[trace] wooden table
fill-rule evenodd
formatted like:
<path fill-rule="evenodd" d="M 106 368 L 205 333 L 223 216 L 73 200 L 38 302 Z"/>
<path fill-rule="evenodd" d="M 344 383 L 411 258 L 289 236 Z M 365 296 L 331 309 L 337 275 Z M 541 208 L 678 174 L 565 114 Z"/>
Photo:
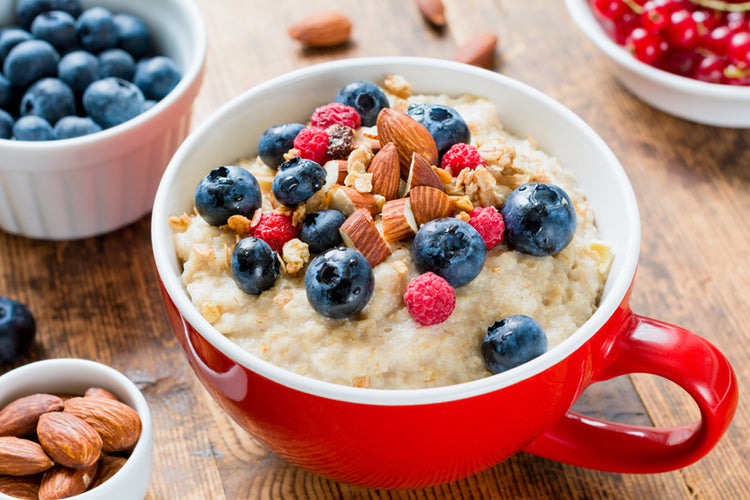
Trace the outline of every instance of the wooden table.
<path fill-rule="evenodd" d="M 501 40 L 495 69 L 544 91 L 578 113 L 605 139 L 623 164 L 633 184 L 641 212 L 643 232 L 642 254 L 632 300 L 634 311 L 686 327 L 705 336 L 730 357 L 741 385 L 750 382 L 750 260 L 747 248 L 750 243 L 750 131 L 712 128 L 686 122 L 653 110 L 630 95 L 611 78 L 604 59 L 571 23 L 560 0 L 445 0 L 448 28 L 438 32 L 423 22 L 413 1 L 393 0 L 336 2 L 332 0 L 198 0 L 208 26 L 209 44 L 205 83 L 195 105 L 194 124 L 198 124 L 219 106 L 251 86 L 292 69 L 344 57 L 379 55 L 412 55 L 451 58 L 459 45 L 477 31 L 492 30 Z M 706 458 L 682 470 L 658 475 L 622 475 L 575 468 L 522 453 L 483 473 L 445 486 L 406 492 L 368 490 L 332 482 L 289 465 L 259 445 L 223 413 L 191 373 L 170 329 L 158 292 L 151 254 L 148 217 L 107 236 L 73 242 L 42 242 L 0 233 L 0 293 L 28 303 L 38 320 L 38 341 L 30 359 L 73 356 L 97 360 L 119 369 L 139 384 L 150 403 L 155 422 L 155 468 L 148 499 L 330 498 L 437 498 L 724 499 L 749 498 L 750 415 L 742 404 L 726 436 Z M 579 411 L 623 422 L 667 426 L 694 421 L 699 415 L 692 401 L 671 383 L 641 374 L 592 386 L 575 406 Z M 285 33 L 288 25 L 305 14 L 334 8 L 348 14 L 355 22 L 352 43 L 331 50 L 304 50 Z"/>

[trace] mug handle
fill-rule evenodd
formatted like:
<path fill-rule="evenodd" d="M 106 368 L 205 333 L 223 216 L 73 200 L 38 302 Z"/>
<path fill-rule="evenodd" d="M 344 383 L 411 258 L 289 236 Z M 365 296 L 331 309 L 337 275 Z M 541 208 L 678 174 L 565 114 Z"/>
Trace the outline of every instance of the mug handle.
<path fill-rule="evenodd" d="M 632 426 L 595 419 L 569 411 L 548 430 L 529 445 L 524 451 L 560 462 L 598 470 L 623 473 L 655 473 L 675 470 L 691 464 L 706 455 L 717 443 L 729 425 L 738 404 L 738 389 L 735 374 L 728 360 L 717 348 L 701 337 L 680 327 L 634 314 L 627 309 L 627 316 L 619 333 L 605 345 L 598 360 L 594 359 L 595 371 L 588 385 L 630 373 L 646 373 L 663 377 L 679 385 L 692 397 L 700 409 L 701 419 L 690 424 L 668 428 Z"/>

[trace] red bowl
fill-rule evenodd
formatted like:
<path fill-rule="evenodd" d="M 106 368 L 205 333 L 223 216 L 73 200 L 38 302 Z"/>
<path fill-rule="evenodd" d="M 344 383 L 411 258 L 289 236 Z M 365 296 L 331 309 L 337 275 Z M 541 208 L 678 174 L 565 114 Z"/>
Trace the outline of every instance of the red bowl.
<path fill-rule="evenodd" d="M 417 58 L 364 58 L 323 64 L 299 70 L 254 87 L 220 109 L 186 140 L 167 168 L 158 191 L 153 212 L 152 245 L 163 296 L 172 326 L 192 368 L 218 403 L 260 442 L 288 461 L 326 477 L 353 484 L 384 488 L 415 488 L 450 482 L 490 467 L 521 450 L 579 466 L 618 472 L 662 472 L 686 466 L 710 452 L 729 424 L 737 405 L 736 378 L 726 358 L 711 344 L 689 331 L 631 313 L 628 302 L 637 264 L 640 242 L 640 223 L 635 198 L 624 171 L 602 140 L 579 118 L 554 100 L 527 86 L 499 74 L 448 61 Z M 355 79 L 382 81 L 387 74 L 403 74 L 419 92 L 455 95 L 469 93 L 489 98 L 497 105 L 505 128 L 518 136 L 527 134 L 572 172 L 594 211 L 601 238 L 613 244 L 615 257 L 599 308 L 581 328 L 553 349 L 520 367 L 479 380 L 444 387 L 413 390 L 383 390 L 348 387 L 315 380 L 278 368 L 242 350 L 212 327 L 193 306 L 180 279 L 181 266 L 176 257 L 168 216 L 191 211 L 194 187 L 211 168 L 254 154 L 255 138 L 272 124 L 302 120 L 316 107 L 331 100 L 338 88 Z M 583 417 L 568 410 L 589 384 L 636 371 L 665 377 L 686 389 L 701 409 L 701 421 L 676 428 L 633 427 Z"/>

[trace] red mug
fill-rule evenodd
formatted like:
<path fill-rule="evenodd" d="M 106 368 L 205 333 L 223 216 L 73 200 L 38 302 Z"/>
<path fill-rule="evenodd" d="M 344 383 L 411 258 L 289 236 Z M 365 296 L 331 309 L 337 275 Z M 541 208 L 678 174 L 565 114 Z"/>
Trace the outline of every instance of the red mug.
<path fill-rule="evenodd" d="M 287 461 L 326 477 L 351 484 L 382 488 L 410 488 L 431 486 L 463 478 L 492 466 L 522 450 L 562 462 L 605 471 L 647 473 L 675 470 L 702 458 L 719 441 L 734 415 L 738 399 L 737 383 L 729 362 L 712 344 L 687 330 L 634 314 L 629 307 L 629 296 L 637 265 L 640 242 L 640 221 L 633 191 L 621 166 L 602 140 L 575 114 L 540 92 L 499 74 L 449 61 L 419 58 L 386 57 L 343 60 L 304 68 L 253 87 L 221 108 L 187 138 L 168 166 L 156 196 L 152 218 L 152 241 L 156 266 L 168 315 L 182 349 L 201 382 L 224 410 L 260 442 Z M 181 281 L 168 216 L 192 211 L 192 195 L 199 180 L 214 166 L 254 154 L 254 138 L 274 124 L 301 120 L 305 112 L 329 101 L 338 88 L 354 80 L 382 81 L 387 74 L 403 74 L 419 93 L 474 94 L 494 101 L 506 129 L 518 135 L 530 135 L 544 150 L 572 172 L 594 211 L 601 238 L 613 245 L 615 257 L 598 309 L 585 324 L 564 341 L 541 356 L 507 372 L 464 383 L 429 389 L 386 390 L 349 387 L 315 380 L 278 368 L 243 350 L 212 327 L 193 306 Z M 671 380 L 686 390 L 701 410 L 700 422 L 672 428 L 637 427 L 602 421 L 572 413 L 569 408 L 590 384 L 628 373 L 650 373 Z"/>

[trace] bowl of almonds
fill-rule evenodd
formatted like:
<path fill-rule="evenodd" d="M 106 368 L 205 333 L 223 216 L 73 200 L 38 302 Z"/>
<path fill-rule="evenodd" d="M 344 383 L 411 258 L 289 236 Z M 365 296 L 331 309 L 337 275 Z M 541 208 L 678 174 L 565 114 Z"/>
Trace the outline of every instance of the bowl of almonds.
<path fill-rule="evenodd" d="M 93 361 L 77 359 L 52 359 L 27 364 L 0 376 L 0 499 L 128 499 L 144 498 L 153 468 L 151 415 L 145 399 L 138 389 L 127 377 L 110 367 Z"/>

